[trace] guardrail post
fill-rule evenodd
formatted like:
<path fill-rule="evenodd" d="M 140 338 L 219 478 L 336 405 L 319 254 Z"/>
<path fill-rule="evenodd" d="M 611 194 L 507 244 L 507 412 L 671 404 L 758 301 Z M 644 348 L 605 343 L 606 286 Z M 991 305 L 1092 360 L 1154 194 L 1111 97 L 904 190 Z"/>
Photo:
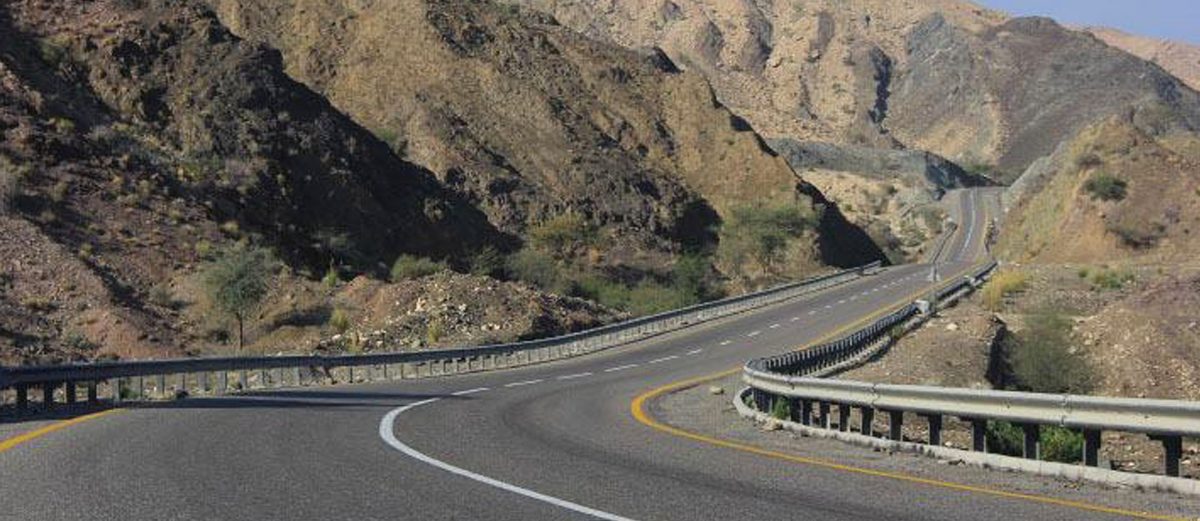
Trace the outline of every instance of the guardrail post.
<path fill-rule="evenodd" d="M 163 373 L 156 376 L 156 389 L 160 399 L 166 397 L 166 377 Z"/>
<path fill-rule="evenodd" d="M 903 437 L 902 429 L 903 423 L 903 411 L 899 410 L 889 410 L 887 411 L 889 418 L 889 439 L 896 441 L 902 441 Z"/>
<path fill-rule="evenodd" d="M 145 376 L 138 376 L 135 378 L 136 384 L 136 389 L 137 393 L 136 398 L 140 401 L 144 401 L 146 397 L 145 386 Z"/>
<path fill-rule="evenodd" d="M 244 391 L 248 389 L 248 373 L 246 370 L 242 370 L 239 374 L 241 390 Z"/>
<path fill-rule="evenodd" d="M 219 371 L 217 374 L 217 384 L 215 390 L 215 394 L 220 395 L 224 394 L 228 388 L 228 373 L 225 371 Z"/>
<path fill-rule="evenodd" d="M 1084 441 L 1082 458 L 1084 465 L 1094 467 L 1098 466 L 1098 456 L 1101 444 L 1101 431 L 1094 429 L 1084 429 L 1083 432 Z"/>
<path fill-rule="evenodd" d="M 805 399 L 801 399 L 801 409 L 800 418 L 802 425 L 809 426 L 812 424 L 812 401 Z"/>
<path fill-rule="evenodd" d="M 77 391 L 75 382 L 69 381 L 65 383 L 64 393 L 65 403 L 68 405 L 74 405 L 77 400 Z"/>
<path fill-rule="evenodd" d="M 120 378 L 110 379 L 111 395 L 111 400 L 114 405 L 119 405 L 122 401 L 122 394 L 123 380 Z"/>
<path fill-rule="evenodd" d="M 1150 438 L 1160 440 L 1164 449 L 1164 471 L 1167 476 L 1176 477 L 1180 477 L 1180 461 L 1182 454 L 1182 436 L 1176 435 L 1163 435 L 1161 436 L 1153 436 Z"/>
<path fill-rule="evenodd" d="M 24 385 L 15 385 L 16 397 L 16 407 L 19 412 L 25 412 L 28 408 L 28 388 Z"/>
<path fill-rule="evenodd" d="M 209 372 L 201 372 L 197 374 L 197 384 L 198 390 L 202 393 L 207 393 L 209 389 Z"/>
<path fill-rule="evenodd" d="M 1027 423 L 1021 425 L 1024 435 L 1023 452 L 1022 454 L 1025 459 L 1040 459 L 1040 428 L 1038 424 Z"/>
<path fill-rule="evenodd" d="M 845 403 L 838 403 L 838 430 L 842 432 L 850 432 L 850 425 L 851 407 Z"/>
<path fill-rule="evenodd" d="M 177 390 L 186 392 L 188 388 L 187 383 L 187 379 L 188 373 L 179 373 L 179 385 Z"/>
<path fill-rule="evenodd" d="M 875 412 L 874 408 L 868 406 L 860 407 L 860 433 L 866 436 L 874 437 L 873 427 L 874 413 Z"/>
<path fill-rule="evenodd" d="M 830 402 L 822 401 L 819 404 L 819 426 L 824 429 L 831 429 Z"/>
<path fill-rule="evenodd" d="M 962 418 L 971 424 L 972 434 L 972 450 L 976 452 L 987 452 L 986 434 L 987 428 L 987 420 L 983 418 Z"/>
<path fill-rule="evenodd" d="M 302 387 L 301 376 L 301 371 L 300 367 L 292 367 L 291 370 L 293 381 L 294 386 L 298 387 Z"/>
<path fill-rule="evenodd" d="M 95 404 L 98 402 L 97 381 L 89 381 L 86 383 L 87 393 L 87 402 L 90 404 Z"/>
<path fill-rule="evenodd" d="M 47 409 L 51 409 L 55 407 L 54 398 L 54 392 L 57 385 L 53 383 L 47 383 L 42 385 L 42 396 L 43 408 Z"/>
<path fill-rule="evenodd" d="M 942 443 L 942 435 L 943 419 L 940 414 L 925 414 L 924 417 L 928 422 L 929 434 L 929 439 L 928 443 L 931 445 L 940 446 Z"/>

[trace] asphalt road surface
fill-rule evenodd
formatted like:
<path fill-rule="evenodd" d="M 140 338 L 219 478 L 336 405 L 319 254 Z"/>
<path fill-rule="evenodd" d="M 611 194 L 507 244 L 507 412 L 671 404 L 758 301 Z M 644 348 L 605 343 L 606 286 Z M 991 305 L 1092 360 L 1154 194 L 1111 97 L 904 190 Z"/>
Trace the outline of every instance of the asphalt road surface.
<path fill-rule="evenodd" d="M 193 399 L 126 410 L 71 426 L 0 453 L 0 519 L 505 519 L 635 519 L 646 520 L 771 519 L 1097 519 L 1101 514 L 1046 504 L 964 492 L 785 462 L 660 432 L 634 420 L 630 402 L 649 389 L 738 367 L 749 358 L 791 350 L 909 301 L 932 286 L 930 265 L 896 267 L 807 297 L 585 357 L 518 369 L 424 380 L 255 393 L 233 397 Z M 960 227 L 941 259 L 938 273 L 946 278 L 967 269 L 983 256 L 986 224 L 994 213 L 994 192 L 955 193 Z"/>

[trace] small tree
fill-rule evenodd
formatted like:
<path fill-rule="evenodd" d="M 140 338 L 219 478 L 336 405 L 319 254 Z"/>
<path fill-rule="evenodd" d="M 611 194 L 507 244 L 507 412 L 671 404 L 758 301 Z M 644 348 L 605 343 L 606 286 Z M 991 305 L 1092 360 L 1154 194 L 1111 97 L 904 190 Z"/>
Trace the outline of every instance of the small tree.
<path fill-rule="evenodd" d="M 258 307 L 268 290 L 268 281 L 273 260 L 270 252 L 262 248 L 239 246 L 225 250 L 216 260 L 209 263 L 204 272 L 204 283 L 209 296 L 217 309 L 234 317 L 237 325 L 238 351 L 244 348 L 244 327 L 247 317 Z"/>

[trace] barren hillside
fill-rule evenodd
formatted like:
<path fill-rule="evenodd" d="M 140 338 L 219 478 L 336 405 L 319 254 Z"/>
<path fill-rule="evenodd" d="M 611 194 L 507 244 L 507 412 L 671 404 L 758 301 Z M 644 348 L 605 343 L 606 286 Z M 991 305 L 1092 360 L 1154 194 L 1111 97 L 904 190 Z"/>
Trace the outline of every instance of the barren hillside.
<path fill-rule="evenodd" d="M 1177 77 L 1194 90 L 1200 90 L 1200 46 L 1179 42 L 1135 35 L 1114 29 L 1101 27 L 1089 27 L 1085 30 L 1112 46 L 1154 63 Z"/>

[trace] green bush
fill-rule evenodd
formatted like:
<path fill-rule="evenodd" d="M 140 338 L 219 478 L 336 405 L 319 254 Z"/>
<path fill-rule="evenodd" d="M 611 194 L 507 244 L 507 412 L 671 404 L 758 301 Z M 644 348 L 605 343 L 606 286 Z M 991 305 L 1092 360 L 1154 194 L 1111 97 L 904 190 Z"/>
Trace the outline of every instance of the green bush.
<path fill-rule="evenodd" d="M 470 270 L 472 274 L 479 276 L 492 277 L 496 278 L 502 276 L 505 270 L 505 260 L 502 254 L 494 247 L 487 246 L 472 256 L 470 262 Z"/>
<path fill-rule="evenodd" d="M 1065 463 L 1074 463 L 1080 461 L 1083 447 L 1083 435 L 1066 428 L 1055 426 L 1042 426 L 1039 430 L 1040 455 L 1042 460 Z M 985 434 L 989 453 L 1019 457 L 1023 456 L 1024 438 L 1023 428 L 1006 421 L 994 421 L 989 423 Z"/>
<path fill-rule="evenodd" d="M 672 272 L 672 284 L 681 294 L 686 296 L 689 303 L 697 303 L 722 297 L 722 292 L 717 289 L 713 280 L 713 272 L 711 259 L 701 254 L 690 253 L 682 255 L 677 261 Z"/>
<path fill-rule="evenodd" d="M 335 266 L 331 263 L 328 268 L 326 273 L 322 279 L 322 284 L 331 289 L 336 287 L 341 283 L 341 279 Z"/>
<path fill-rule="evenodd" d="M 629 291 L 629 303 L 625 309 L 636 315 L 646 315 L 659 313 L 687 306 L 697 302 L 694 296 L 686 294 L 678 289 L 649 281 L 644 281 Z"/>
<path fill-rule="evenodd" d="M 1115 177 L 1108 173 L 1100 172 L 1095 175 L 1085 183 L 1085 189 L 1091 193 L 1093 199 L 1100 199 L 1106 201 L 1118 201 L 1124 199 L 1127 193 L 1127 182 L 1121 179 Z"/>
<path fill-rule="evenodd" d="M 416 279 L 438 273 L 447 269 L 444 264 L 423 257 L 419 257 L 412 255 L 404 254 L 397 258 L 392 267 L 391 272 L 391 280 L 394 282 Z"/>
<path fill-rule="evenodd" d="M 1042 460 L 1065 463 L 1075 463 L 1081 461 L 1084 442 L 1082 434 L 1066 428 L 1055 426 L 1042 427 L 1040 434 L 1041 454 Z"/>
<path fill-rule="evenodd" d="M 274 260 L 269 251 L 261 248 L 242 246 L 237 246 L 226 250 L 215 260 L 210 262 L 205 268 L 203 274 L 204 285 L 213 304 L 217 309 L 234 317 L 237 323 L 238 343 L 239 352 L 245 345 L 244 324 L 251 312 L 257 308 L 267 293 Z"/>
<path fill-rule="evenodd" d="M 348 312 L 340 308 L 338 308 L 333 310 L 329 318 L 328 324 L 330 328 L 338 334 L 343 334 L 350 329 L 351 321 Z"/>
<path fill-rule="evenodd" d="M 528 233 L 530 245 L 536 249 L 540 250 L 560 259 L 574 256 L 581 249 L 594 243 L 598 236 L 597 230 L 580 215 L 573 212 L 568 212 L 554 217 L 531 228 Z"/>
<path fill-rule="evenodd" d="M 510 278 L 522 281 L 534 286 L 550 291 L 560 291 L 563 287 L 564 278 L 556 261 L 547 254 L 529 248 L 525 248 L 510 256 L 507 262 L 507 270 Z"/>
<path fill-rule="evenodd" d="M 433 317 L 426 323 L 426 340 L 428 344 L 433 345 L 438 343 L 443 337 L 445 333 L 445 327 L 441 319 L 437 317 Z"/>
<path fill-rule="evenodd" d="M 1094 287 L 1105 290 L 1117 290 L 1121 289 L 1127 284 L 1135 280 L 1133 273 L 1127 270 L 1105 270 L 1092 273 L 1091 281 Z"/>
<path fill-rule="evenodd" d="M 773 402 L 772 408 L 770 413 L 773 418 L 780 420 L 786 420 L 790 419 L 790 406 L 789 401 L 781 397 L 776 397 Z"/>
<path fill-rule="evenodd" d="M 1056 312 L 1044 311 L 1028 317 L 1026 329 L 1012 339 L 1009 348 L 1009 362 L 1019 389 L 1032 392 L 1085 394 L 1092 389 L 1093 376 L 1090 366 L 1080 352 L 1072 347 L 1070 336 L 1071 325 L 1070 320 Z"/>
<path fill-rule="evenodd" d="M 817 227 L 818 217 L 796 205 L 785 204 L 770 206 L 748 205 L 733 208 L 722 228 L 718 252 L 723 258 L 736 265 L 740 265 L 748 258 L 752 258 L 764 266 L 769 266 L 778 261 L 789 240 L 801 237 L 806 230 Z"/>

